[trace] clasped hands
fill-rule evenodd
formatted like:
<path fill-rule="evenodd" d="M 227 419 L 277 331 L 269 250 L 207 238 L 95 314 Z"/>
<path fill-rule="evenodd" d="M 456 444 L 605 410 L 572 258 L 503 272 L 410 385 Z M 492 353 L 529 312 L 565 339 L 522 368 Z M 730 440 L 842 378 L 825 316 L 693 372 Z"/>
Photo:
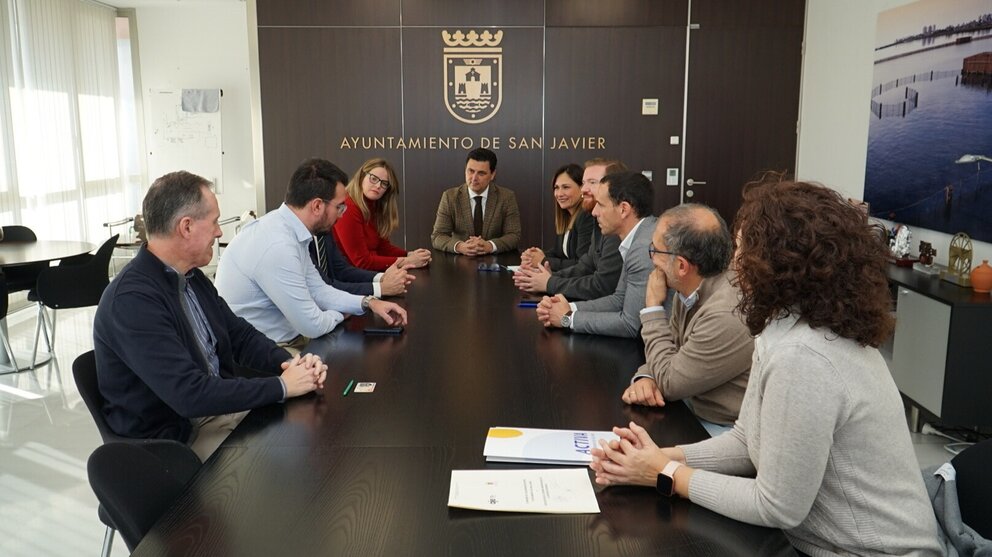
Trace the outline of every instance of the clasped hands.
<path fill-rule="evenodd" d="M 552 297 L 547 296 L 543 297 L 536 310 L 538 320 L 546 327 L 561 327 L 561 318 L 572 310 L 567 299 L 562 294 L 558 294 Z"/>
<path fill-rule="evenodd" d="M 317 389 L 323 389 L 326 377 L 328 366 L 322 362 L 321 358 L 311 353 L 304 355 L 297 354 L 292 359 L 281 364 L 281 377 L 286 388 L 288 398 L 299 396 Z"/>
<path fill-rule="evenodd" d="M 676 458 L 680 461 L 684 461 L 684 456 L 680 456 L 681 450 L 676 448 L 662 449 L 657 446 L 644 428 L 631 421 L 626 428 L 614 427 L 613 432 L 621 439 L 610 441 L 601 440 L 599 448 L 592 448 L 590 468 L 594 471 L 596 483 L 604 486 L 622 485 L 656 486 L 657 476 L 670 460 Z"/>
<path fill-rule="evenodd" d="M 415 276 L 407 271 L 413 264 L 409 262 L 402 264 L 401 263 L 404 258 L 400 258 L 384 271 L 380 281 L 382 295 L 387 296 L 392 296 L 406 293 L 408 285 L 415 280 Z"/>
<path fill-rule="evenodd" d="M 543 251 L 539 248 L 533 247 L 524 251 L 521 256 L 521 267 L 513 274 L 514 284 L 522 291 L 533 293 L 542 293 L 547 292 L 547 284 L 551 276 L 550 266 L 546 260 Z"/>
<path fill-rule="evenodd" d="M 472 256 L 485 255 L 494 252 L 492 244 L 480 236 L 470 236 L 469 238 L 456 244 L 455 251 L 463 255 Z"/>
<path fill-rule="evenodd" d="M 398 258 L 395 264 L 401 269 L 406 270 L 425 267 L 430 263 L 432 258 L 431 251 L 425 248 L 421 248 L 408 252 L 406 256 Z"/>

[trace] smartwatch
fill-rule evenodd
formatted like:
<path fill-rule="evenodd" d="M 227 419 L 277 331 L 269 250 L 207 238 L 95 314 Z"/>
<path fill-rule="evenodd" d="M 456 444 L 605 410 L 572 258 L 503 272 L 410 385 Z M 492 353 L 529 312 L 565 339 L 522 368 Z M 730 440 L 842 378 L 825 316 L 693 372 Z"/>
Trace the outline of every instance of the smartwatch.
<path fill-rule="evenodd" d="M 677 469 L 683 465 L 679 462 L 671 460 L 665 466 L 661 472 L 657 475 L 656 484 L 656 488 L 659 493 L 667 497 L 672 497 L 675 493 L 675 484 L 674 475 Z"/>

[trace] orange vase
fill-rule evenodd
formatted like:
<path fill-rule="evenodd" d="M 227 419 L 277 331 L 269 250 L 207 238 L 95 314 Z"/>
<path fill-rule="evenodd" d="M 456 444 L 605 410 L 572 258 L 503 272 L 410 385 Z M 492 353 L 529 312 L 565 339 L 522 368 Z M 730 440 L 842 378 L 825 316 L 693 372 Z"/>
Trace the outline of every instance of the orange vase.
<path fill-rule="evenodd" d="M 976 266 L 972 271 L 970 277 L 973 290 L 980 293 L 989 293 L 992 288 L 992 266 L 989 267 L 988 260 L 983 260 L 982 265 Z"/>

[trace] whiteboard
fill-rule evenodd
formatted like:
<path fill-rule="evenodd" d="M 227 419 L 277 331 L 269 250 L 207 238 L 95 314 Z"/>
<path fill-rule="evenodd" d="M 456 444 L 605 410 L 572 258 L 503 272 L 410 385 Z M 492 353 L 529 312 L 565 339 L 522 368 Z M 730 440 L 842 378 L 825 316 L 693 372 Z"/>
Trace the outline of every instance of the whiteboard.
<path fill-rule="evenodd" d="M 169 172 L 184 170 L 198 175 L 214 183 L 215 193 L 223 193 L 223 155 L 221 125 L 221 111 L 210 113 L 198 113 L 184 112 L 181 107 L 182 89 L 153 89 L 149 91 L 150 131 L 148 145 L 148 167 L 150 182 Z"/>

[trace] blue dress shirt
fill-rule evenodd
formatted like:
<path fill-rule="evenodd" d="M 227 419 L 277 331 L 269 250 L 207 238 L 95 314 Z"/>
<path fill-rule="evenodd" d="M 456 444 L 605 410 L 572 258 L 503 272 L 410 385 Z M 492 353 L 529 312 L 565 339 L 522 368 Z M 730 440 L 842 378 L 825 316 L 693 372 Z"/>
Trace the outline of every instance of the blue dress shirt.
<path fill-rule="evenodd" d="M 219 292 L 235 314 L 245 319 L 274 342 L 288 342 L 300 335 L 315 338 L 333 330 L 344 318 L 344 314 L 363 314 L 361 304 L 363 297 L 338 290 L 325 283 L 309 257 L 308 248 L 313 239 L 311 233 L 290 208 L 283 203 L 278 209 L 245 226 L 224 251 L 218 267 L 216 285 Z"/>

